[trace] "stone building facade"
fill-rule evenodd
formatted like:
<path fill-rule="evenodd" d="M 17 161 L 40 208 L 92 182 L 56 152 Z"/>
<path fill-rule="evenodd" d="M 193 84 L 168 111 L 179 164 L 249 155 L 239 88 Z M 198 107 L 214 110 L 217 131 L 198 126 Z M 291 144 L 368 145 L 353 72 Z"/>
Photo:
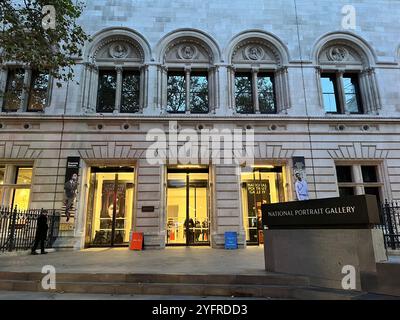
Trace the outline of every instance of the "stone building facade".
<path fill-rule="evenodd" d="M 79 157 L 77 197 L 73 208 L 74 218 L 67 222 L 64 217 L 57 246 L 81 249 L 93 245 L 119 245 L 128 242 L 131 231 L 144 232 L 145 247 L 160 248 L 170 245 L 209 245 L 216 248 L 223 246 L 225 231 L 237 232 L 240 246 L 263 243 L 258 228 L 259 207 L 261 203 L 296 200 L 294 172 L 301 169 L 295 162 L 304 160 L 304 177 L 308 183 L 310 198 L 336 197 L 340 195 L 371 193 L 382 199 L 400 200 L 400 2 L 366 0 L 354 2 L 356 18 L 355 30 L 343 28 L 343 7 L 353 1 L 310 1 L 306 0 L 260 1 L 209 1 L 159 0 L 155 1 L 102 0 L 89 1 L 79 22 L 93 38 L 83 49 L 83 57 L 76 57 L 75 80 L 59 88 L 49 79 L 35 71 L 11 63 L 1 67 L 1 91 L 19 91 L 10 98 L 2 97 L 0 117 L 0 185 L 2 205 L 63 210 L 67 157 Z M 157 128 L 169 132 L 173 121 L 179 129 L 227 129 L 254 130 L 255 163 L 249 169 L 233 164 L 213 164 L 194 166 L 174 164 L 158 165 L 147 162 L 146 151 L 152 142 L 145 140 L 149 130 Z M 32 89 L 16 90 L 19 81 Z"/>

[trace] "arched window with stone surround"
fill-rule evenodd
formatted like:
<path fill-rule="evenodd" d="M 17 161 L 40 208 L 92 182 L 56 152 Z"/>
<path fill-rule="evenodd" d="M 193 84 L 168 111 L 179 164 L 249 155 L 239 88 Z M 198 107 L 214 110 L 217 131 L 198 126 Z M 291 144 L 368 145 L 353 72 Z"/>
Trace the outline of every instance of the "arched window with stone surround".
<path fill-rule="evenodd" d="M 159 104 L 163 113 L 201 114 L 212 112 L 213 114 L 217 105 L 218 97 L 217 82 L 218 84 L 218 71 L 214 64 L 219 58 L 219 51 L 214 41 L 202 32 L 193 30 L 181 30 L 169 34 L 160 41 L 159 48 L 160 61 L 159 76 L 161 80 L 159 84 Z"/>
<path fill-rule="evenodd" d="M 109 30 L 99 35 L 95 38 L 88 57 L 88 61 L 85 65 L 83 90 L 82 109 L 87 113 L 112 113 L 116 114 L 121 113 L 127 114 L 141 112 L 146 104 L 146 92 L 147 84 L 146 77 L 147 69 L 145 63 L 145 57 L 146 53 L 144 49 L 145 41 L 132 31 L 124 30 Z"/>
<path fill-rule="evenodd" d="M 265 114 L 286 113 L 291 104 L 287 66 L 288 60 L 287 51 L 279 40 L 271 35 L 264 32 L 244 32 L 238 36 L 232 41 L 231 50 L 229 56 L 230 60 L 229 77 L 229 99 L 230 105 L 234 112 L 245 114 Z"/>
<path fill-rule="evenodd" d="M 316 46 L 315 50 L 316 70 L 317 84 L 319 88 L 319 100 L 320 104 L 324 109 L 325 113 L 338 114 L 378 114 L 381 107 L 380 97 L 375 75 L 374 64 L 374 56 L 369 47 L 362 40 L 355 36 L 345 33 L 331 34 L 320 39 Z"/>

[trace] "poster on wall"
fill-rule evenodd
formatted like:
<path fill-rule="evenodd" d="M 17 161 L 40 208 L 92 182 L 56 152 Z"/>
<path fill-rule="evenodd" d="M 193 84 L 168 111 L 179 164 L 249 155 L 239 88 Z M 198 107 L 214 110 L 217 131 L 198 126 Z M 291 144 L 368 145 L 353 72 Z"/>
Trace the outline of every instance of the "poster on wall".
<path fill-rule="evenodd" d="M 295 188 L 296 196 L 297 200 L 301 201 L 305 200 L 309 200 L 308 184 L 307 184 L 305 168 L 305 158 L 303 157 L 292 157 L 293 165 L 293 171 L 295 179 Z"/>
<path fill-rule="evenodd" d="M 66 217 L 66 222 L 69 222 L 71 217 L 74 217 L 75 209 L 74 205 L 76 197 L 77 190 L 78 184 L 79 168 L 80 162 L 80 157 L 67 157 L 66 169 L 64 187 L 64 213 Z"/>

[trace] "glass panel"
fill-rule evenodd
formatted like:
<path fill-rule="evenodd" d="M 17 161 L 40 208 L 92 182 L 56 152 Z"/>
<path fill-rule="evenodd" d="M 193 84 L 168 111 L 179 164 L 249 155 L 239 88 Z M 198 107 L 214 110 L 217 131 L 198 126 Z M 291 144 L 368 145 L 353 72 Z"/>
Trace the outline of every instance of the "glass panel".
<path fill-rule="evenodd" d="M 367 183 L 372 182 L 370 183 L 378 182 L 377 169 L 377 167 L 375 166 L 361 166 L 362 171 L 363 181 L 365 183 Z"/>
<path fill-rule="evenodd" d="M 274 88 L 273 77 L 274 76 L 269 76 L 260 74 L 257 81 L 258 90 L 259 108 L 261 113 L 276 113 Z"/>
<path fill-rule="evenodd" d="M 209 109 L 208 100 L 208 80 L 206 75 L 191 75 L 190 80 L 190 113 L 208 113 Z"/>
<path fill-rule="evenodd" d="M 365 194 L 371 195 L 375 195 L 377 199 L 378 205 L 381 203 L 380 188 L 378 187 L 367 187 L 363 188 L 365 189 Z"/>
<path fill-rule="evenodd" d="M 3 110 L 6 111 L 16 111 L 20 108 L 21 104 L 22 94 L 24 82 L 24 78 L 25 72 L 23 69 L 9 69 L 8 73 L 6 86 L 4 103 Z"/>
<path fill-rule="evenodd" d="M 25 188 L 21 189 L 14 189 L 13 198 L 12 204 L 13 203 L 12 207 L 16 207 L 20 210 L 26 210 L 30 207 L 29 206 L 30 188 Z"/>
<path fill-rule="evenodd" d="M 28 106 L 27 111 L 42 111 L 46 105 L 48 93 L 49 74 L 46 72 L 33 71 L 32 75 L 30 92 Z"/>
<path fill-rule="evenodd" d="M 0 166 L 0 185 L 4 184 L 5 174 L 5 168 L 4 166 Z"/>
<path fill-rule="evenodd" d="M 352 187 L 339 187 L 339 193 L 340 197 L 349 196 L 355 195 L 354 188 Z"/>
<path fill-rule="evenodd" d="M 358 77 L 355 75 L 344 75 L 343 80 L 344 91 L 345 97 L 345 110 L 350 113 L 361 113 L 361 109 L 358 97 Z"/>
<path fill-rule="evenodd" d="M 282 167 L 273 167 L 269 169 L 256 168 L 251 172 L 241 172 L 241 178 L 244 221 L 244 227 L 246 231 L 246 240 L 248 244 L 253 245 L 263 244 L 262 217 L 261 205 L 265 204 L 283 202 L 285 201 L 284 190 L 284 180 Z"/>
<path fill-rule="evenodd" d="M 116 86 L 116 82 L 117 76 L 116 71 L 110 70 L 100 70 L 99 75 L 97 105 L 97 112 L 106 113 L 110 113 L 114 111 L 115 107 Z"/>
<path fill-rule="evenodd" d="M 349 182 L 353 182 L 352 173 L 352 166 L 336 166 L 336 170 L 337 178 L 339 183 L 342 182 L 344 183 Z"/>
<path fill-rule="evenodd" d="M 88 209 L 88 214 L 91 214 L 91 219 L 88 219 L 88 231 L 92 234 L 87 234 L 87 237 L 91 239 L 91 244 L 98 246 L 105 246 L 125 244 L 129 242 L 129 234 L 132 223 L 133 196 L 134 192 L 133 183 L 134 176 L 133 172 L 99 172 L 91 174 L 91 178 L 89 194 L 90 194 Z M 114 238 L 112 243 L 111 239 L 114 231 Z"/>
<path fill-rule="evenodd" d="M 32 178 L 32 168 L 26 168 L 20 167 L 18 168 L 17 169 L 16 184 L 31 184 Z"/>
<path fill-rule="evenodd" d="M 185 83 L 186 83 L 184 74 L 168 74 L 167 93 L 167 112 L 174 113 L 184 113 L 186 110 L 186 92 Z"/>
<path fill-rule="evenodd" d="M 335 75 L 322 75 L 321 78 L 321 83 L 323 99 L 323 103 L 325 111 L 325 112 L 330 113 L 338 113 L 339 111 L 337 99 L 337 94 L 335 84 L 336 78 L 335 80 Z"/>
<path fill-rule="evenodd" d="M 210 223 L 208 213 L 208 193 L 207 195 L 208 187 L 208 173 L 189 173 L 189 226 L 189 233 L 188 237 L 189 241 L 189 245 L 208 244 L 209 242 L 209 229 Z"/>
<path fill-rule="evenodd" d="M 239 113 L 254 113 L 253 101 L 252 94 L 252 78 L 251 74 L 235 74 L 235 91 L 236 111 Z"/>
<path fill-rule="evenodd" d="M 186 187 L 186 173 L 168 173 L 167 205 L 167 244 L 186 244 L 186 224 L 185 224 L 187 215 L 186 204 L 187 206 Z"/>
<path fill-rule="evenodd" d="M 139 111 L 140 87 L 140 75 L 136 73 L 124 71 L 122 81 L 122 91 L 121 108 L 120 113 L 134 113 Z"/>

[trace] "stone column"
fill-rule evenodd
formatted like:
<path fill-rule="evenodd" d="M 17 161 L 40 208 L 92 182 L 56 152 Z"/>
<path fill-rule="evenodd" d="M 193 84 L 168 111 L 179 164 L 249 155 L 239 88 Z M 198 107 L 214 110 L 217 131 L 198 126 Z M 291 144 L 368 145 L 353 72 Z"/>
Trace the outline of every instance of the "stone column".
<path fill-rule="evenodd" d="M 187 114 L 191 113 L 190 112 L 190 76 L 191 68 L 189 67 L 185 67 L 185 95 L 186 109 L 185 109 Z"/>
<path fill-rule="evenodd" d="M 375 69 L 373 68 L 371 68 L 368 73 L 369 77 L 369 82 L 371 86 L 371 90 L 373 93 L 374 101 L 373 99 L 374 104 L 374 108 L 373 109 L 374 113 L 378 113 L 381 108 L 381 102 L 380 95 L 379 91 L 378 84 L 376 77 Z"/>
<path fill-rule="evenodd" d="M 96 112 L 97 102 L 98 81 L 99 75 L 99 71 L 97 66 L 93 64 L 92 63 L 91 67 L 89 87 L 90 88 L 88 106 L 88 110 L 91 112 Z"/>
<path fill-rule="evenodd" d="M 117 75 L 116 92 L 115 101 L 114 112 L 112 113 L 116 113 L 120 112 L 121 108 L 122 98 L 122 84 L 123 70 L 121 66 L 118 66 L 114 69 L 116 69 Z"/>
<path fill-rule="evenodd" d="M 258 78 L 258 73 L 259 69 L 257 68 L 252 68 L 252 95 L 253 99 L 254 111 L 257 115 L 258 114 L 260 113 L 258 95 L 258 86 L 257 82 Z"/>
<path fill-rule="evenodd" d="M 284 101 L 284 109 L 285 113 L 287 113 L 287 109 L 289 109 L 291 105 L 290 90 L 290 89 L 288 67 L 283 67 L 282 76 L 283 74 L 283 83 Z"/>
<path fill-rule="evenodd" d="M 23 111 L 21 112 L 27 111 L 29 100 L 29 94 L 32 76 L 32 69 L 28 66 L 26 67 L 25 68 L 25 72 L 23 86 L 21 102 L 19 112 Z"/>
<path fill-rule="evenodd" d="M 229 67 L 228 68 L 228 90 L 229 94 L 228 101 L 228 106 L 232 111 L 234 113 L 236 112 L 235 93 L 235 73 L 236 69 L 232 66 L 231 66 Z"/>
<path fill-rule="evenodd" d="M 323 96 L 321 84 L 321 69 L 318 65 L 317 67 L 315 67 L 316 86 L 316 87 L 318 91 L 318 93 L 317 91 L 319 105 L 320 105 L 322 109 L 324 109 Z"/>
<path fill-rule="evenodd" d="M 160 90 L 157 90 L 161 84 L 161 80 L 160 71 L 157 65 L 153 64 L 149 64 L 151 65 L 147 65 L 146 80 L 146 96 L 143 112 L 147 114 L 153 114 L 160 109 L 161 104 L 159 103 L 158 99 L 160 99 L 159 94 Z"/>
<path fill-rule="evenodd" d="M 161 113 L 166 113 L 167 105 L 167 90 L 168 74 L 168 70 L 167 66 L 160 66 L 160 85 L 159 98 Z"/>
<path fill-rule="evenodd" d="M 4 102 L 3 95 L 5 93 L 7 80 L 7 70 L 4 66 L 0 67 L 0 111 L 2 110 Z"/>
<path fill-rule="evenodd" d="M 368 78 L 367 73 L 366 71 L 362 71 L 360 74 L 360 87 L 362 103 L 363 103 L 364 113 L 366 113 L 370 114 L 371 112 L 370 98 L 369 94 L 368 85 Z"/>
<path fill-rule="evenodd" d="M 338 93 L 338 100 L 340 110 L 339 111 L 338 109 L 339 113 L 347 113 L 345 101 L 346 101 L 345 96 L 344 90 L 343 77 L 344 71 L 342 70 L 336 74 L 336 82 Z"/>
<path fill-rule="evenodd" d="M 275 74 L 275 85 L 276 95 L 277 113 L 282 113 L 284 109 L 284 100 L 282 86 L 282 68 L 281 68 L 277 70 Z"/>

